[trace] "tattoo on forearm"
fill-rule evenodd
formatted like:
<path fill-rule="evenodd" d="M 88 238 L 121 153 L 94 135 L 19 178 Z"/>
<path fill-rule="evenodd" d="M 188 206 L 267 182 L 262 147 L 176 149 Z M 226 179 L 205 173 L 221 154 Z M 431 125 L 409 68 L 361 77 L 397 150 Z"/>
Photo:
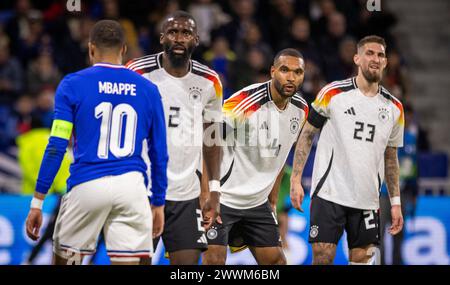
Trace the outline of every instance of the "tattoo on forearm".
<path fill-rule="evenodd" d="M 302 131 L 299 138 L 295 149 L 293 169 L 292 173 L 292 177 L 297 178 L 301 178 L 302 173 L 311 149 L 312 144 L 315 134 L 320 130 L 307 123 Z"/>
<path fill-rule="evenodd" d="M 388 191 L 390 197 L 400 196 L 399 181 L 399 164 L 397 154 L 397 148 L 393 147 L 387 147 L 385 151 L 385 178 L 386 184 Z"/>

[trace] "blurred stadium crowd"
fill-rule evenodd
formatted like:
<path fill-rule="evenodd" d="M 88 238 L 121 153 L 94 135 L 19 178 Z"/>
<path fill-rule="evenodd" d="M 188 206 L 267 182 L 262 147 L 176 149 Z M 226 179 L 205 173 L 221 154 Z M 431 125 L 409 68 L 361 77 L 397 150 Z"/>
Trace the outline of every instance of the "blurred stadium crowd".
<path fill-rule="evenodd" d="M 388 44 L 387 54 L 389 62 L 383 84 L 394 95 L 403 101 L 406 109 L 413 110 L 408 101 L 408 82 L 407 67 L 391 31 L 396 23 L 396 16 L 383 6 L 381 12 L 369 12 L 366 6 L 367 0 L 272 0 L 268 1 L 248 0 L 223 0 L 219 1 L 205 0 L 181 1 L 138 0 L 134 1 L 102 0 L 81 0 L 81 12 L 69 12 L 66 7 L 67 0 L 45 0 L 41 1 L 23 0 L 7 0 L 0 3 L 0 152 L 7 152 L 18 144 L 20 136 L 35 128 L 50 128 L 52 121 L 53 98 L 57 85 L 65 74 L 79 70 L 89 65 L 87 50 L 88 32 L 96 20 L 106 18 L 119 20 L 125 29 L 129 51 L 125 60 L 160 51 L 159 36 L 161 22 L 167 14 L 179 9 L 187 10 L 197 19 L 201 45 L 195 50 L 193 58 L 210 66 L 220 74 L 224 88 L 224 98 L 245 86 L 270 79 L 270 65 L 275 52 L 283 48 L 292 47 L 301 51 L 306 59 L 306 75 L 302 89 L 305 99 L 310 103 L 316 94 L 326 83 L 350 77 L 356 72 L 353 60 L 357 40 L 366 35 L 375 34 L 384 37 Z M 430 146 L 424 134 L 419 136 L 418 150 L 428 150 Z M 420 128 L 415 124 L 416 132 L 420 134 Z M 9 191 L 0 185 L 0 191 Z M 413 114 L 411 120 L 416 120 Z"/>

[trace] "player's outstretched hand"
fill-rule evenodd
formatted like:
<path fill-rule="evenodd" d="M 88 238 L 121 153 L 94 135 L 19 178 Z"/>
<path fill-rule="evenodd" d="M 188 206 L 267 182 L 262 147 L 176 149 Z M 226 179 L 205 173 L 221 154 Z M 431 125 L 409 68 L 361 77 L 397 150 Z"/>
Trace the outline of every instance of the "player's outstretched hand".
<path fill-rule="evenodd" d="M 39 239 L 39 233 L 42 223 L 42 213 L 41 209 L 31 208 L 28 215 L 26 222 L 26 228 L 27 236 L 31 239 L 35 241 Z"/>
<path fill-rule="evenodd" d="M 203 225 L 206 231 L 207 230 L 208 230 L 216 220 L 216 219 L 220 220 L 220 193 L 215 191 L 210 193 L 209 197 L 206 201 L 202 210 L 203 220 Z"/>
<path fill-rule="evenodd" d="M 152 206 L 153 223 L 153 227 L 152 234 L 153 239 L 161 235 L 163 231 L 164 227 L 164 206 Z"/>
<path fill-rule="evenodd" d="M 300 182 L 294 182 L 291 180 L 290 196 L 292 205 L 293 207 L 301 212 L 303 212 L 303 210 L 301 206 L 304 198 L 304 191 L 302 186 Z"/>
<path fill-rule="evenodd" d="M 391 207 L 391 211 L 392 223 L 391 227 L 389 228 L 389 232 L 391 235 L 395 235 L 399 233 L 402 230 L 403 226 L 403 218 L 400 205 L 395 205 Z"/>

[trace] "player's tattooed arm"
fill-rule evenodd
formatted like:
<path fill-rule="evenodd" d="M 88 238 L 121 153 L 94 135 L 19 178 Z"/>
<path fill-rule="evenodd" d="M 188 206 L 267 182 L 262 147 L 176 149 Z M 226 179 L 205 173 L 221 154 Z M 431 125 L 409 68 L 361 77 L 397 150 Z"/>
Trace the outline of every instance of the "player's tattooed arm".
<path fill-rule="evenodd" d="M 319 132 L 320 129 L 313 126 L 308 122 L 306 122 L 302 130 L 296 145 L 295 152 L 294 156 L 293 169 L 291 177 L 291 181 L 294 180 L 299 182 L 302 176 L 304 168 L 310 152 L 315 135 Z"/>
<path fill-rule="evenodd" d="M 395 197 L 400 197 L 399 180 L 399 163 L 397 153 L 397 147 L 387 147 L 385 151 L 385 157 L 384 155 L 385 165 L 385 178 L 386 184 L 390 198 Z"/>

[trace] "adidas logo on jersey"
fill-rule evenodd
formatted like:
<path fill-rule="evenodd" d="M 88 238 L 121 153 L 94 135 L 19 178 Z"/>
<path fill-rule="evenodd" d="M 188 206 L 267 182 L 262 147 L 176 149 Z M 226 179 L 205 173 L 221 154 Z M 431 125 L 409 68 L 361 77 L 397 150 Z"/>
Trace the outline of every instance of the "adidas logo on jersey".
<path fill-rule="evenodd" d="M 344 114 L 356 115 L 356 114 L 353 107 L 352 107 L 343 113 L 346 113 Z"/>
<path fill-rule="evenodd" d="M 260 129 L 263 130 L 268 130 L 269 129 L 268 125 L 266 121 L 265 121 L 261 124 Z"/>
<path fill-rule="evenodd" d="M 205 235 L 206 234 L 202 234 L 202 235 L 197 241 L 197 243 L 206 244 L 207 244 L 207 239 Z"/>

